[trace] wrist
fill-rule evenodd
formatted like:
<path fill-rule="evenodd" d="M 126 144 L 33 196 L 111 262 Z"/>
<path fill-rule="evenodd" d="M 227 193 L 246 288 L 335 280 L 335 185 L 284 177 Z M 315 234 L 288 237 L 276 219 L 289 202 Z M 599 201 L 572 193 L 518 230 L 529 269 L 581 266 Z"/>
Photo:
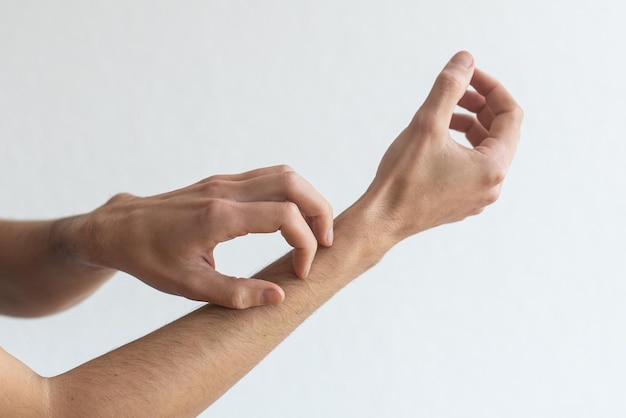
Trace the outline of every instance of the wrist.
<path fill-rule="evenodd" d="M 385 240 L 388 249 L 394 246 L 402 240 L 436 226 L 443 222 L 437 222 L 439 212 L 432 204 L 432 199 L 428 199 L 428 193 L 419 192 L 419 194 L 409 193 L 406 189 L 407 187 L 403 178 L 376 178 L 367 191 L 357 202 L 369 216 L 374 221 L 374 228 L 378 230 L 379 237 Z M 419 190 L 423 190 L 418 187 L 410 187 Z"/>
<path fill-rule="evenodd" d="M 364 195 L 338 217 L 335 222 L 335 232 L 336 236 L 346 235 L 347 237 L 362 254 L 365 257 L 380 258 L 395 245 L 401 240 L 397 238 L 397 233 L 392 232 L 390 219 L 386 218 L 378 205 Z"/>
<path fill-rule="evenodd" d="M 94 268 L 107 269 L 99 259 L 96 242 L 98 234 L 95 230 L 94 223 L 89 214 L 85 214 L 66 218 L 59 219 L 53 222 L 50 229 L 49 239 L 50 247 L 54 253 L 71 261 L 89 267 Z"/>

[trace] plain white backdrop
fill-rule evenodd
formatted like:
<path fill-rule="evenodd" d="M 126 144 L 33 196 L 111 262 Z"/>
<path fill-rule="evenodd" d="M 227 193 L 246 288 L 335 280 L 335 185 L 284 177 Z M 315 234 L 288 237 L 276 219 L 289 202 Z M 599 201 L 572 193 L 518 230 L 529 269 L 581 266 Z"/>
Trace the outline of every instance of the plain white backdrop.
<path fill-rule="evenodd" d="M 400 244 L 377 266 L 338 294 L 202 416 L 210 417 L 626 417 L 626 222 L 626 159 L 625 6 L 617 1 L 375 1 L 21 1 L 0 0 L 0 217 L 16 219 L 54 218 L 91 210 L 119 191 L 148 195 L 180 187 L 213 174 L 230 173 L 281 163 L 290 164 L 320 190 L 340 213 L 365 190 L 385 149 L 411 118 L 446 60 L 459 49 L 471 50 L 479 66 L 500 78 L 526 110 L 522 141 L 499 202 L 478 217 L 429 231 Z M 199 304 L 157 292 L 131 277 L 120 273 L 89 300 L 64 313 L 32 321 L 0 317 L 0 345 L 42 375 L 55 375 L 141 336 L 194 309 Z M 288 250 L 278 235 L 245 237 L 217 248 L 217 268 L 232 275 L 249 275 Z"/>

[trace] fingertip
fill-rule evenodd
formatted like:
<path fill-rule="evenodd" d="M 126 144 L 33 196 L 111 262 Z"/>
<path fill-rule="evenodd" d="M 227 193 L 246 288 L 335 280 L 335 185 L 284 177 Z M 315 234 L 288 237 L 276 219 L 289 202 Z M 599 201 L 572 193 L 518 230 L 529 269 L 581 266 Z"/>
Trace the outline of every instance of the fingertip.
<path fill-rule="evenodd" d="M 294 255 L 293 264 L 294 271 L 296 275 L 299 279 L 306 279 L 310 270 L 310 266 L 304 263 L 300 260 Z"/>
<path fill-rule="evenodd" d="M 327 246 L 332 246 L 332 245 L 334 241 L 334 229 L 332 226 L 328 231 L 326 236 Z"/>
<path fill-rule="evenodd" d="M 315 236 L 319 244 L 328 247 L 332 245 L 334 240 L 333 221 L 332 214 L 328 219 L 324 218 L 322 221 L 316 220 L 314 226 Z"/>
<path fill-rule="evenodd" d="M 465 51 L 459 51 L 451 58 L 450 62 L 456 64 L 458 64 L 467 68 L 471 68 L 472 67 L 474 63 L 474 59 L 473 57 L 469 52 Z"/>
<path fill-rule="evenodd" d="M 262 291 L 261 304 L 266 305 L 276 305 L 282 303 L 285 297 L 284 291 L 279 287 L 275 288 L 268 288 Z"/>
<path fill-rule="evenodd" d="M 333 228 L 331 223 L 331 226 L 325 229 L 322 227 L 318 228 L 315 232 L 316 239 L 319 244 L 325 247 L 331 247 L 334 241 L 334 233 Z"/>
<path fill-rule="evenodd" d="M 459 102 L 462 99 L 470 84 L 474 70 L 473 66 L 474 62 L 473 57 L 467 51 L 460 51 L 453 56 L 438 75 L 430 92 L 424 103 L 417 112 L 416 116 L 420 115 L 420 117 L 414 117 L 412 124 L 420 124 L 430 129 L 435 128 L 448 129 L 449 121 L 451 116 Z"/>
<path fill-rule="evenodd" d="M 312 263 L 314 259 L 317 246 L 309 249 L 301 248 L 295 248 L 293 254 L 293 260 L 292 262 L 294 271 L 297 277 L 301 279 L 305 279 L 308 275 L 310 271 Z"/>
<path fill-rule="evenodd" d="M 310 262 L 305 268 L 304 271 L 303 276 L 300 278 L 304 279 L 307 278 L 310 272 L 311 266 Z"/>

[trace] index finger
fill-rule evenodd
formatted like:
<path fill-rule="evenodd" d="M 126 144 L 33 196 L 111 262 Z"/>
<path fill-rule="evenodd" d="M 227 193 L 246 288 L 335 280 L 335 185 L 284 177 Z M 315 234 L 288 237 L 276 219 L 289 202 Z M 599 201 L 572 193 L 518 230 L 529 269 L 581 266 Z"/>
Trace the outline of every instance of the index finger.
<path fill-rule="evenodd" d="M 200 183 L 209 181 L 214 180 L 237 181 L 243 181 L 257 177 L 267 175 L 294 171 L 292 168 L 284 164 L 272 166 L 267 167 L 259 168 L 236 174 L 224 174 L 214 175 L 205 179 L 201 180 Z"/>
<path fill-rule="evenodd" d="M 313 220 L 311 227 L 319 242 L 327 247 L 332 244 L 333 213 L 331 205 L 323 197 L 310 183 L 294 171 L 283 171 L 285 172 L 272 173 L 230 184 L 229 198 L 242 202 L 269 201 L 281 202 L 288 201 L 295 203 L 306 217 Z"/>
<path fill-rule="evenodd" d="M 480 150 L 488 150 L 497 154 L 508 162 L 512 159 L 518 142 L 520 137 L 520 128 L 523 117 L 523 113 L 521 108 L 500 82 L 483 71 L 476 69 L 472 78 L 471 83 L 478 93 L 485 97 L 486 103 L 493 111 L 494 117 L 489 130 L 489 136 L 475 149 Z"/>

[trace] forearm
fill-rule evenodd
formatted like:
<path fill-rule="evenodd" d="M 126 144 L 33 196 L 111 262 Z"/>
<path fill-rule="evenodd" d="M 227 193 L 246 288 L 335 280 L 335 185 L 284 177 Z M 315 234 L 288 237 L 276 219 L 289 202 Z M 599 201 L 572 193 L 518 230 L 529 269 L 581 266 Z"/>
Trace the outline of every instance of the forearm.
<path fill-rule="evenodd" d="M 114 270 L 89 266 L 78 261 L 72 254 L 73 238 L 76 229 L 74 224 L 78 218 L 67 218 L 53 221 L 0 221 L 0 313 L 18 316 L 40 316 L 64 309 L 78 302 L 91 293 L 113 274 Z"/>
<path fill-rule="evenodd" d="M 136 341 L 50 380 L 50 393 L 54 416 L 81 415 L 88 410 L 93 415 L 94 405 L 106 409 L 97 414 L 112 416 L 116 414 L 155 416 L 194 416 L 211 404 L 250 370 L 313 312 L 340 289 L 379 260 L 388 247 L 387 243 L 376 241 L 374 231 L 364 223 L 372 221 L 368 213 L 353 207 L 337 218 L 335 226 L 335 241 L 332 247 L 319 249 L 308 278 L 303 281 L 295 277 L 289 255 L 278 260 L 255 276 L 278 283 L 285 290 L 286 298 L 280 305 L 237 310 L 208 305 Z"/>

